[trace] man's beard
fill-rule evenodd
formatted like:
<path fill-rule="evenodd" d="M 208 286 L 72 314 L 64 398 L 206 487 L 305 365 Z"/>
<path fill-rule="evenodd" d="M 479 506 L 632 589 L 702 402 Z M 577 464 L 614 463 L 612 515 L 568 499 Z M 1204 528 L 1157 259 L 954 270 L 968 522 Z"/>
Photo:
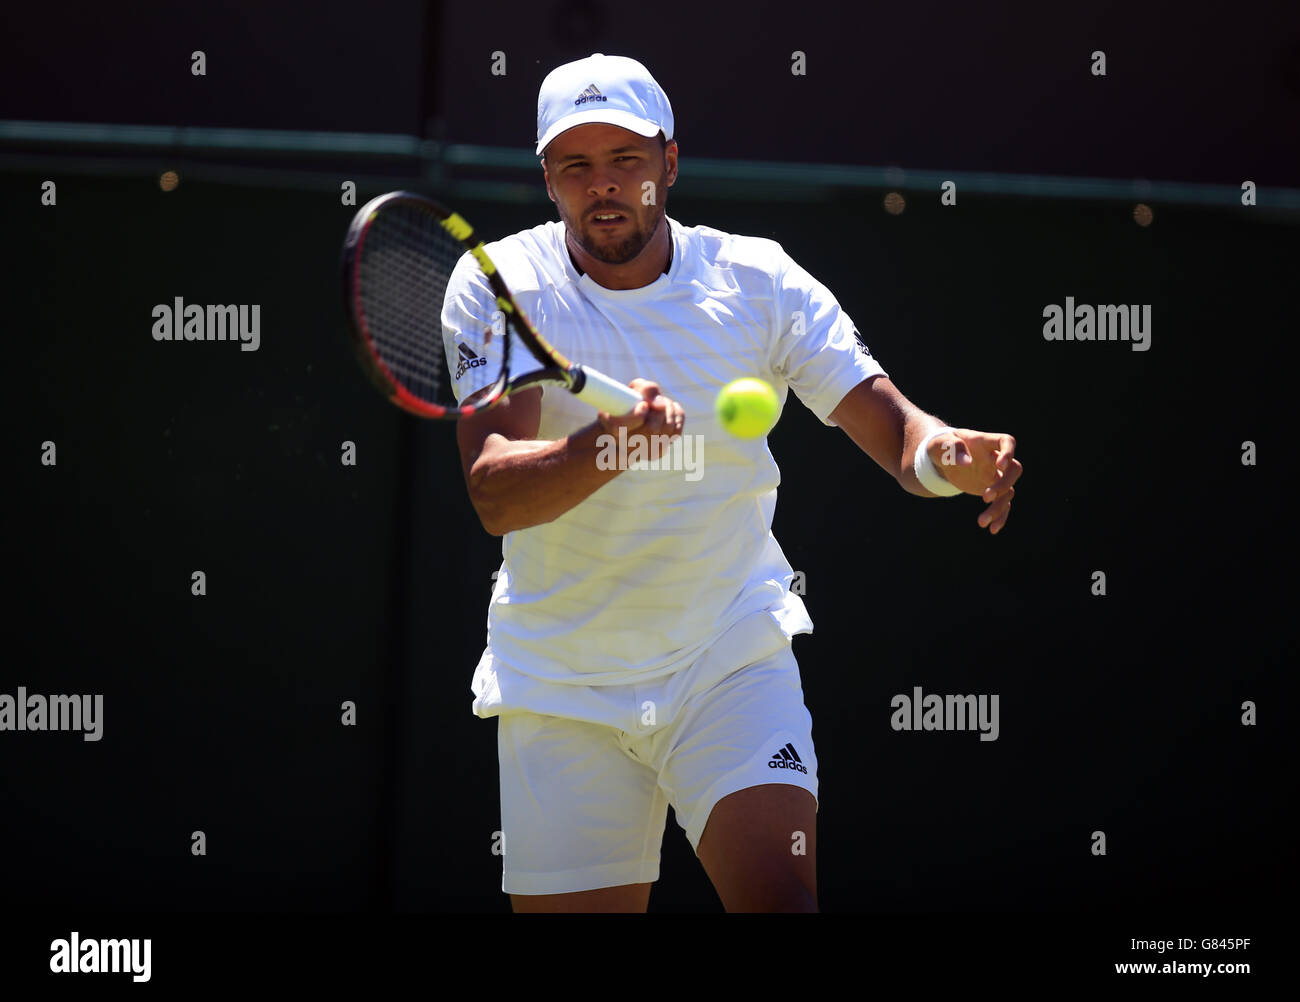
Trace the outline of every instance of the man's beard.
<path fill-rule="evenodd" d="M 586 252 L 596 259 L 604 263 L 619 265 L 632 260 L 643 250 L 650 237 L 639 229 L 626 238 L 616 243 L 598 242 L 590 233 L 584 233 L 581 244 Z"/>
<path fill-rule="evenodd" d="M 585 251 L 598 261 L 610 264 L 618 265 L 626 263 L 638 256 L 657 231 L 666 214 L 666 206 L 656 206 L 649 222 L 648 229 L 641 229 L 639 220 L 635 217 L 630 217 L 636 229 L 623 240 L 613 243 L 597 240 L 596 235 L 589 230 L 580 230 L 581 237 L 579 242 Z M 657 191 L 666 191 L 666 174 L 657 185 Z"/>

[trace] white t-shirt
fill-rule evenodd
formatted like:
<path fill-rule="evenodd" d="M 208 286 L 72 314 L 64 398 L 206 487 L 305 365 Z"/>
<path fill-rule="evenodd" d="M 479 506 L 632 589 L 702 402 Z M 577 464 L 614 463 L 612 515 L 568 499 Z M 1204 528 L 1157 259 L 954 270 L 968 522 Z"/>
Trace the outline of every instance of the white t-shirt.
<path fill-rule="evenodd" d="M 660 467 L 629 469 L 550 523 L 508 533 L 503 538 L 503 561 L 489 607 L 487 646 L 473 681 L 474 711 L 485 718 L 513 708 L 556 713 L 579 688 L 657 682 L 694 664 L 723 633 L 757 613 L 775 621 L 786 638 L 813 630 L 801 597 L 789 590 L 794 572 L 770 531 L 781 474 L 764 438 L 742 441 L 724 431 L 713 413 L 716 394 L 730 380 L 753 375 L 772 383 L 783 407 L 790 387 L 823 423 L 850 390 L 869 377 L 885 374 L 832 294 L 771 240 L 682 225 L 668 217 L 674 249 L 670 270 L 639 290 L 609 290 L 577 272 L 565 246 L 565 224 L 555 220 L 486 246 L 524 313 L 559 351 L 620 381 L 648 378 L 685 408 L 684 443 Z M 497 305 L 486 280 L 467 254 L 449 280 L 442 317 L 448 358 L 456 360 L 461 331 L 490 328 Z M 543 388 L 538 439 L 558 440 L 594 422 L 596 412 L 559 386 Z M 490 384 L 499 368 L 496 338 L 488 345 L 489 364 L 466 368 L 454 385 L 459 400 Z M 511 350 L 511 377 L 540 367 L 517 341 Z"/>

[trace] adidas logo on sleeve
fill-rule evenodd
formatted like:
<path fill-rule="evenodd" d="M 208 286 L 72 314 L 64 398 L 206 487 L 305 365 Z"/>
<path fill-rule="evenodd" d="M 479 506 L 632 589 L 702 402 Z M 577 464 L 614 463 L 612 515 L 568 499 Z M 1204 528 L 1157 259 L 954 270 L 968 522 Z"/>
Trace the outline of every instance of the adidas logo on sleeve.
<path fill-rule="evenodd" d="M 487 359 L 478 356 L 466 345 L 462 343 L 458 347 L 460 360 L 455 373 L 455 377 L 458 381 L 467 369 L 480 366 L 487 365 Z"/>
<path fill-rule="evenodd" d="M 787 743 L 772 757 L 768 764 L 769 768 L 776 769 L 792 769 L 804 774 L 808 772 L 792 743 Z"/>

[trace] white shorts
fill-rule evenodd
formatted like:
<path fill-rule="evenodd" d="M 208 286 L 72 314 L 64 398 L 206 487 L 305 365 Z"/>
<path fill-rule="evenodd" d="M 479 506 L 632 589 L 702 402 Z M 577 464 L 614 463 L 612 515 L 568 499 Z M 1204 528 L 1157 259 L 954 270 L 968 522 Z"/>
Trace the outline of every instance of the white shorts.
<path fill-rule="evenodd" d="M 503 891 L 508 894 L 567 893 L 657 880 L 668 805 L 672 805 L 692 847 L 696 849 L 714 805 L 727 795 L 752 786 L 775 783 L 797 785 L 818 796 L 817 763 L 797 662 L 789 645 L 678 701 L 671 699 L 665 685 L 607 687 L 612 695 L 620 694 L 636 707 L 670 707 L 674 720 L 657 720 L 640 735 L 590 721 L 520 711 L 500 714 L 498 727 L 503 843 Z"/>

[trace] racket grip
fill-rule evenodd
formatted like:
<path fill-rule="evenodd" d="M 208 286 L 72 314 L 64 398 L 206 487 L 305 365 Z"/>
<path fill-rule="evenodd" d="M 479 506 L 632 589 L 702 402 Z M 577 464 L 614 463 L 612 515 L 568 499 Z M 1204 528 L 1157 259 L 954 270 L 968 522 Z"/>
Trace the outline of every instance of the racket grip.
<path fill-rule="evenodd" d="M 640 393 L 625 385 L 593 369 L 583 366 L 576 366 L 580 374 L 580 386 L 574 390 L 575 396 L 579 399 L 598 410 L 616 416 L 621 416 L 629 412 L 644 399 Z"/>

